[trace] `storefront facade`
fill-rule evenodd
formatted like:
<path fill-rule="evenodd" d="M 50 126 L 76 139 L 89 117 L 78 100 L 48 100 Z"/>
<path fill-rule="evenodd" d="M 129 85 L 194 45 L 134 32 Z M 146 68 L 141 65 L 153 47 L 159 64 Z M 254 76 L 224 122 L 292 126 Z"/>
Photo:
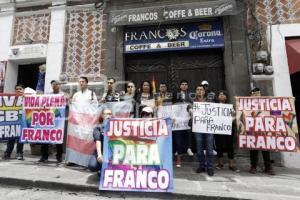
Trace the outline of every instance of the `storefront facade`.
<path fill-rule="evenodd" d="M 240 14 L 236 11 L 242 9 L 243 5 L 230 0 L 222 0 L 218 1 L 188 1 L 170 4 L 169 1 L 160 1 L 159 3 L 155 1 L 147 2 L 142 4 L 136 1 L 111 2 L 109 10 L 108 29 L 112 33 L 107 35 L 108 43 L 112 48 L 108 53 L 108 64 L 107 73 L 116 76 L 120 79 L 134 80 L 138 85 L 143 80 L 155 80 L 156 83 L 163 82 L 167 83 L 170 91 L 177 91 L 180 80 L 188 80 L 190 84 L 190 90 L 193 91 L 196 85 L 201 83 L 202 80 L 207 80 L 210 84 L 212 90 L 216 91 L 222 89 L 227 89 L 232 97 L 237 94 L 246 95 L 250 87 L 250 83 L 248 74 L 247 45 L 245 42 L 245 32 L 243 24 L 243 14 Z"/>

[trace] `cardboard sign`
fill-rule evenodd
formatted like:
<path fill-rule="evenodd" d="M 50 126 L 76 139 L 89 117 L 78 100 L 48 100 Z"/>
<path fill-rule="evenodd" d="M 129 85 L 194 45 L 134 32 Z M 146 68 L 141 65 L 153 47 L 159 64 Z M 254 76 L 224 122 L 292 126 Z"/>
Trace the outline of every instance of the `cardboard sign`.
<path fill-rule="evenodd" d="M 193 107 L 193 120 L 192 131 L 196 133 L 205 133 L 216 134 L 231 135 L 232 129 L 232 117 L 233 105 L 231 104 L 207 103 L 209 102 L 194 102 Z"/>
<path fill-rule="evenodd" d="M 112 110 L 112 115 L 115 117 L 125 118 L 129 118 L 133 112 L 134 109 L 132 101 L 122 101 L 118 102 L 108 102 L 104 104 L 104 108 L 105 106 Z"/>
<path fill-rule="evenodd" d="M 32 143 L 62 144 L 63 142 L 64 131 L 65 117 L 65 108 L 67 102 L 65 98 L 62 94 L 52 94 L 50 95 L 28 95 L 24 97 L 23 106 L 21 133 L 20 142 L 25 143 L 25 142 Z"/>
<path fill-rule="evenodd" d="M 128 191 L 159 192 L 173 192 L 172 144 L 171 131 L 171 119 L 142 118 L 136 119 L 120 119 L 110 119 L 107 123 L 105 128 L 104 143 L 104 159 L 102 165 L 102 169 L 99 190 L 105 190 Z"/>
<path fill-rule="evenodd" d="M 239 148 L 246 149 L 256 149 L 276 151 L 299 151 L 298 140 L 298 131 L 295 108 L 294 101 L 295 101 L 294 97 L 236 97 L 236 113 Z"/>
<path fill-rule="evenodd" d="M 0 94 L 0 140 L 15 139 L 19 137 L 20 135 L 20 124 L 22 109 L 22 98 L 24 97 L 14 94 Z"/>
<path fill-rule="evenodd" d="M 190 129 L 190 125 L 189 127 L 188 124 L 190 117 L 189 113 L 187 112 L 187 108 L 188 104 L 175 104 L 177 105 L 172 105 L 162 106 L 158 107 L 157 113 L 157 117 L 160 118 L 165 118 L 170 117 L 172 120 L 172 130 L 188 130 Z"/>

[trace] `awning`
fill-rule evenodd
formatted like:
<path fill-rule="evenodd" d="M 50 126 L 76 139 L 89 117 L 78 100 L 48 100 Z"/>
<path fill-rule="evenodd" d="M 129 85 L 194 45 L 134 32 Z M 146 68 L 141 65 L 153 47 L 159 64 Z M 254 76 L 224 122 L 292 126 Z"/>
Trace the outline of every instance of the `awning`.
<path fill-rule="evenodd" d="M 236 15 L 236 0 L 216 0 L 214 1 L 208 1 L 189 3 L 176 4 L 155 6 L 151 7 L 143 7 L 131 9 L 118 10 L 114 10 L 109 13 L 109 23 L 116 26 L 127 25 L 158 23 L 168 22 L 175 21 L 191 19 L 198 19 L 212 17 L 216 17 L 228 15 Z"/>
<path fill-rule="evenodd" d="M 289 70 L 290 74 L 292 74 L 296 73 L 300 71 L 300 39 L 288 39 L 284 42 L 286 42 L 286 49 L 288 61 Z"/>

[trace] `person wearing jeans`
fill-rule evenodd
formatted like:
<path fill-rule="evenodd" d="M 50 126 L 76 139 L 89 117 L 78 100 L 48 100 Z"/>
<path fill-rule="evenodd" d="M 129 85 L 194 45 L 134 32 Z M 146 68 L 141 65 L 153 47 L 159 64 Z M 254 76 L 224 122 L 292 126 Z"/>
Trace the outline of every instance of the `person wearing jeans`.
<path fill-rule="evenodd" d="M 199 173 L 207 171 L 208 176 L 213 176 L 214 174 L 213 160 L 214 158 L 213 150 L 214 144 L 214 135 L 212 134 L 204 133 L 194 132 L 195 140 L 196 138 L 197 154 L 199 162 L 199 166 L 196 172 Z M 196 97 L 194 101 L 195 102 L 207 102 L 205 95 L 205 87 L 202 85 L 198 85 L 196 88 Z M 189 106 L 188 110 L 191 114 L 192 115 L 193 110 Z M 204 150 L 206 150 L 206 154 L 204 154 Z"/>

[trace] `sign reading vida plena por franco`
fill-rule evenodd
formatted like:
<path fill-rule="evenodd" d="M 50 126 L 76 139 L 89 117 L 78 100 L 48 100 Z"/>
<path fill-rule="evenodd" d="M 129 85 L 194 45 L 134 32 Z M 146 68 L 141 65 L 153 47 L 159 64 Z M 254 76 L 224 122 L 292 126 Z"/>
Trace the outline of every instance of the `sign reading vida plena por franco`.
<path fill-rule="evenodd" d="M 23 101 L 23 107 L 21 133 L 20 142 L 37 143 L 60 144 L 63 142 L 65 118 L 65 108 L 67 102 L 65 98 L 62 94 L 50 94 L 48 95 L 28 95 L 24 96 Z"/>
<path fill-rule="evenodd" d="M 236 97 L 236 113 L 238 137 L 238 142 L 239 148 L 246 149 L 268 150 L 275 151 L 287 151 L 292 152 L 299 151 L 298 140 L 298 131 L 295 108 L 294 101 L 295 101 L 294 97 Z"/>
<path fill-rule="evenodd" d="M 102 165 L 102 169 L 99 190 L 105 190 L 128 191 L 159 192 L 173 192 L 172 148 L 171 125 L 171 119 L 169 118 L 164 119 L 154 118 L 139 118 L 135 119 L 115 118 L 110 120 L 106 123 L 104 137 L 104 157 Z"/>

